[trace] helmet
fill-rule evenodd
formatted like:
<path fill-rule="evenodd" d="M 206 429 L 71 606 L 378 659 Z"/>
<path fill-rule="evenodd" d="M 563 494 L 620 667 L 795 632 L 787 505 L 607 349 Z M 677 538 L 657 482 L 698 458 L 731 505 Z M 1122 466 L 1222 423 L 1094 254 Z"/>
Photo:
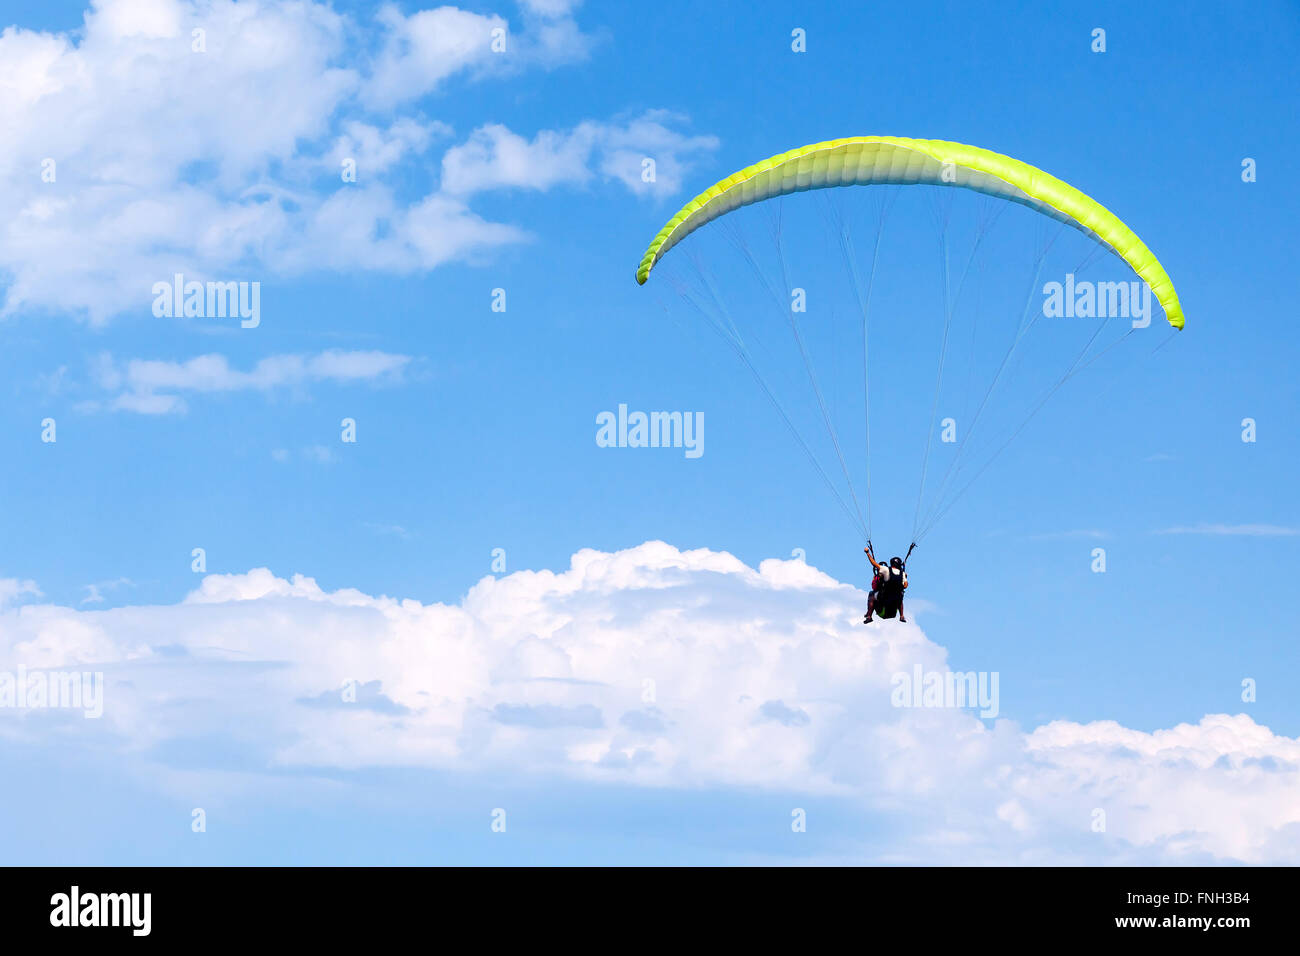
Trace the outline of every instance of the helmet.
<path fill-rule="evenodd" d="M 897 569 L 901 569 L 903 565 L 902 559 L 896 556 L 891 558 L 889 563 L 891 567 Z"/>

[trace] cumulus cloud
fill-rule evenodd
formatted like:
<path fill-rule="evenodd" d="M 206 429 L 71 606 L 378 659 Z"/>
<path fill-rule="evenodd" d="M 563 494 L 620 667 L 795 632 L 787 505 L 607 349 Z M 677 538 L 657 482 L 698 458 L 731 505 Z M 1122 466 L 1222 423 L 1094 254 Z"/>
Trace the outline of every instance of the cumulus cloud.
<path fill-rule="evenodd" d="M 541 17 L 554 19 L 567 16 L 580 5 L 581 0 L 520 0 L 520 6 L 525 10 Z"/>
<path fill-rule="evenodd" d="M 11 92 L 0 103 L 0 124 L 7 132 L 0 165 L 7 187 L 0 197 L 0 267 L 11 276 L 3 309 L 37 306 L 82 310 L 99 319 L 143 297 L 150 281 L 167 274 L 184 254 L 202 271 L 228 268 L 284 224 L 284 212 L 263 198 L 244 195 L 276 163 L 294 164 L 300 145 L 326 132 L 331 115 L 357 87 L 358 72 L 333 65 L 343 46 L 345 21 L 322 4 L 150 3 L 104 0 L 87 13 L 80 37 L 8 28 L 0 37 L 0 86 Z M 193 52 L 190 30 L 206 30 L 206 52 Z"/>
<path fill-rule="evenodd" d="M 434 139 L 450 136 L 453 130 L 448 124 L 437 121 L 421 121 L 408 117 L 400 117 L 385 128 L 355 119 L 344 123 L 331 151 L 322 157 L 321 167 L 332 172 L 340 168 L 345 162 L 354 161 L 362 174 L 382 173 L 414 156 L 424 153 Z"/>
<path fill-rule="evenodd" d="M 387 107 L 432 91 L 448 77 L 471 68 L 485 66 L 496 54 L 492 48 L 494 33 L 500 34 L 508 30 L 507 20 L 498 15 L 483 15 L 449 6 L 419 11 L 407 16 L 394 6 L 385 5 L 377 17 L 386 30 L 384 50 L 377 60 L 375 72 L 365 90 L 365 96 L 374 106 Z"/>
<path fill-rule="evenodd" d="M 561 780 L 685 791 L 740 789 L 839 797 L 905 823 L 877 859 L 898 862 L 1296 862 L 1300 857 L 1300 810 L 1292 798 L 1300 779 L 1300 744 L 1242 716 L 1217 715 L 1149 734 L 1110 723 L 1053 722 L 1026 734 L 1009 719 L 986 725 L 963 709 L 894 707 L 895 674 L 946 668 L 946 654 L 913 623 L 859 624 L 864 594 L 799 561 L 768 560 L 753 569 L 730 554 L 651 543 L 613 554 L 583 549 L 563 572 L 527 571 L 481 580 L 456 604 L 427 604 L 348 589 L 326 590 L 306 576 L 279 577 L 268 570 L 208 575 L 181 604 L 93 611 L 30 604 L 0 612 L 0 668 L 96 666 L 110 675 L 102 720 L 84 722 L 99 746 L 167 754 L 169 740 L 232 740 L 221 752 L 251 748 L 250 768 L 419 767 L 454 774 L 533 775 Z M 39 743 L 43 725 L 10 719 L 4 732 Z M 1106 833 L 1091 832 L 1096 808 L 1107 812 Z"/>
<path fill-rule="evenodd" d="M 533 65 L 552 66 L 586 59 L 594 42 L 573 19 L 572 13 L 577 4 L 563 0 L 528 0 L 520 4 L 526 28 L 516 33 L 502 14 L 479 14 L 451 6 L 442 6 L 405 15 L 395 5 L 384 5 L 376 16 L 384 31 L 383 46 L 363 90 L 363 100 L 372 107 L 386 109 L 434 91 L 457 74 L 510 74 Z"/>
<path fill-rule="evenodd" d="M 502 55 L 489 50 L 491 29 L 509 24 L 503 15 L 471 13 L 448 5 L 407 15 L 386 5 L 371 19 L 354 19 L 321 2 L 195 0 L 97 0 L 75 35 L 8 27 L 0 37 L 0 122 L 6 145 L 0 152 L 0 275 L 5 285 L 0 316 L 36 309 L 69 311 L 97 321 L 148 302 L 151 285 L 180 271 L 203 282 L 330 269 L 414 272 L 526 239 L 525 230 L 484 220 L 457 198 L 436 191 L 406 200 L 410 169 L 437 165 L 426 154 L 451 128 L 424 115 L 415 104 L 454 76 L 509 75 L 524 69 L 549 67 L 585 56 L 586 40 L 565 4 L 529 5 L 518 13 L 523 23 Z M 343 163 L 355 163 L 356 181 L 343 182 Z"/>
<path fill-rule="evenodd" d="M 106 401 L 82 403 L 81 408 L 88 411 L 104 408 L 150 414 L 185 411 L 183 392 L 204 393 L 246 391 L 269 391 L 280 388 L 299 387 L 314 383 L 349 384 L 363 382 L 375 384 L 397 382 L 412 357 L 379 351 L 328 350 L 314 355 L 285 354 L 263 358 L 246 371 L 232 368 L 224 355 L 209 354 L 182 361 L 135 359 L 120 361 L 105 353 L 98 357 L 95 370 L 96 381 L 102 389 L 119 393 Z"/>
<path fill-rule="evenodd" d="M 581 185 L 597 176 L 620 182 L 638 194 L 678 192 L 684 175 L 701 154 L 717 148 L 718 140 L 711 136 L 689 136 L 671 128 L 684 118 L 665 111 L 653 111 L 624 122 L 585 122 L 567 131 L 542 130 L 530 140 L 497 123 L 478 127 L 466 142 L 447 151 L 443 159 L 443 186 L 449 193 L 462 195 L 491 189 L 512 188 L 546 190 L 560 184 Z M 654 178 L 642 176 L 647 158 L 654 163 Z"/>

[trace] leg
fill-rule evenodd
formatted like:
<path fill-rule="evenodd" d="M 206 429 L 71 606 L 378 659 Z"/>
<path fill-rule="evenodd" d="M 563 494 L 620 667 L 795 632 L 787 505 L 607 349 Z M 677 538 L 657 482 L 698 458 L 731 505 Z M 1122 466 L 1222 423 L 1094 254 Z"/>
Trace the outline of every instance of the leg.
<path fill-rule="evenodd" d="M 900 601 L 898 610 L 899 618 L 900 622 L 906 623 L 906 619 L 904 613 L 904 607 L 903 602 L 900 598 Z"/>
<path fill-rule="evenodd" d="M 867 612 L 864 618 L 864 623 L 870 623 L 873 621 L 873 617 L 876 607 L 876 593 L 873 589 L 869 594 L 867 609 Z"/>

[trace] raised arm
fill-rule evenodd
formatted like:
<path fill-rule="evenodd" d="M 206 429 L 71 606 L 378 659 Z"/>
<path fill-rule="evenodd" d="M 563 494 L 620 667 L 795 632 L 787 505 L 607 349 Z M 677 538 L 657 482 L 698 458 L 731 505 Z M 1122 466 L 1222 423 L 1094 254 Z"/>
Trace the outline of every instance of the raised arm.
<path fill-rule="evenodd" d="M 863 548 L 874 570 L 879 571 L 880 565 L 875 558 L 870 548 Z"/>

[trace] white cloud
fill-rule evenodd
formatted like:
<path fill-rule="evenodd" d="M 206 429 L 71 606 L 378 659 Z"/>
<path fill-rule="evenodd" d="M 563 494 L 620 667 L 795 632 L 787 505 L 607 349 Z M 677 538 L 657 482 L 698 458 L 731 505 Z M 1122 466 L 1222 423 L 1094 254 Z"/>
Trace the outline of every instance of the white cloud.
<path fill-rule="evenodd" d="M 386 28 L 385 46 L 375 65 L 374 73 L 365 90 L 365 97 L 372 105 L 383 108 L 421 96 L 433 90 L 448 77 L 471 68 L 483 66 L 496 55 L 492 50 L 493 32 L 508 29 L 507 21 L 499 15 L 481 15 L 449 6 L 419 11 L 406 17 L 395 6 L 385 5 L 378 14 L 378 20 Z"/>
<path fill-rule="evenodd" d="M 278 463 L 288 463 L 295 455 L 304 460 L 317 464 L 329 464 L 336 460 L 335 452 L 326 445 L 316 444 L 300 448 L 296 453 L 284 448 L 276 448 L 271 451 L 271 458 Z"/>
<path fill-rule="evenodd" d="M 1300 529 L 1292 527 L 1267 524 L 1242 524 L 1234 525 L 1218 523 L 1202 523 L 1194 526 L 1178 526 L 1158 530 L 1156 534 L 1175 535 L 1200 535 L 1261 537 L 1294 536 L 1300 534 Z"/>
<path fill-rule="evenodd" d="M 1053 532 L 1046 532 L 1026 536 L 1026 540 L 1065 540 L 1078 539 L 1101 540 L 1110 536 L 1107 532 L 1096 529 L 1075 529 Z"/>
<path fill-rule="evenodd" d="M 332 150 L 322 161 L 322 166 L 334 172 L 340 169 L 344 161 L 353 160 L 357 164 L 359 178 L 384 172 L 410 158 L 424 153 L 433 139 L 451 135 L 452 130 L 449 125 L 436 121 L 419 121 L 403 116 L 384 128 L 356 120 L 345 122 Z"/>
<path fill-rule="evenodd" d="M 520 6 L 526 11 L 541 17 L 550 18 L 559 18 L 569 15 L 581 4 L 581 0 L 520 0 Z"/>
<path fill-rule="evenodd" d="M 683 121 L 679 115 L 666 110 L 653 110 L 622 125 L 610 125 L 600 153 L 600 169 L 605 176 L 622 181 L 630 190 L 642 195 L 675 193 L 683 187 L 685 174 L 690 171 L 699 153 L 716 149 L 720 142 L 712 135 L 686 136 L 671 129 L 669 124 Z M 656 178 L 653 183 L 642 180 L 642 162 L 647 157 L 655 160 Z"/>
<path fill-rule="evenodd" d="M 543 130 L 531 142 L 500 124 L 489 124 L 474 131 L 468 141 L 447 151 L 443 158 L 442 179 L 444 188 L 453 193 L 463 194 L 495 188 L 517 187 L 544 190 L 561 183 L 585 182 L 591 173 L 587 166 L 594 144 L 589 125 L 567 133 Z"/>
<path fill-rule="evenodd" d="M 411 532 L 404 527 L 400 525 L 388 523 L 379 523 L 366 521 L 361 525 L 377 535 L 390 536 L 406 539 L 412 537 Z"/>
<path fill-rule="evenodd" d="M 0 316 L 26 310 L 70 311 L 100 323 L 123 310 L 147 308 L 152 284 L 180 272 L 200 281 L 258 277 L 256 269 L 286 275 L 318 270 L 425 270 L 527 238 L 523 229 L 483 220 L 458 199 L 434 193 L 408 201 L 398 197 L 409 185 L 406 168 L 432 165 L 426 152 L 451 129 L 416 109 L 376 119 L 366 105 L 401 106 L 438 89 L 449 76 L 486 70 L 482 30 L 506 20 L 446 6 L 405 16 L 390 5 L 373 20 L 356 20 L 318 2 L 198 0 L 98 0 L 75 35 L 7 28 L 0 37 L 0 123 L 5 142 L 0 154 L 0 276 L 5 281 Z M 503 77 L 527 68 L 544 68 L 583 55 L 585 37 L 559 7 L 543 18 L 530 12 L 508 55 L 492 70 Z M 343 183 L 339 163 L 356 159 L 358 182 Z M 368 62 L 354 51 L 374 46 L 380 51 Z M 194 50 L 194 29 L 202 30 L 204 50 Z"/>
<path fill-rule="evenodd" d="M 1244 715 L 1213 714 L 1196 723 L 1148 733 L 1125 728 L 1110 720 L 1081 725 L 1057 720 L 1034 731 L 1027 739 L 1029 755 L 1044 764 L 1040 772 L 1027 773 L 1023 768 L 1014 786 L 1023 793 L 1036 792 L 1042 822 L 1091 813 L 1091 804 L 1108 810 L 1109 831 L 1136 845 L 1161 848 L 1172 861 L 1195 854 L 1252 862 L 1300 861 L 1300 809 L 1293 798 L 1300 780 L 1300 740 L 1277 735 Z M 1115 817 L 1123 815 L 1117 832 Z"/>
<path fill-rule="evenodd" d="M 162 414 L 185 411 L 187 407 L 179 392 L 209 393 L 243 391 L 265 391 L 314 383 L 351 384 L 361 382 L 379 384 L 396 382 L 412 360 L 410 356 L 376 351 L 329 350 L 313 355 L 286 354 L 262 358 L 248 372 L 232 368 L 224 355 L 210 354 L 183 361 L 132 359 L 120 363 L 105 353 L 99 356 L 95 366 L 96 383 L 106 391 L 123 391 L 106 402 L 108 408 L 145 414 Z M 88 402 L 81 405 L 82 410 L 94 410 L 98 403 Z"/>
<path fill-rule="evenodd" d="M 111 592 L 125 586 L 132 586 L 134 582 L 127 578 L 121 577 L 116 579 L 94 583 L 82 587 L 88 594 L 81 601 L 81 605 L 101 603 L 105 601 L 105 592 Z"/>
<path fill-rule="evenodd" d="M 1292 798 L 1300 782 L 1300 744 L 1242 716 L 1217 715 L 1147 734 L 1114 724 L 1055 721 L 1026 734 L 1008 719 L 987 727 L 962 710 L 894 708 L 890 680 L 899 671 L 944 669 L 947 655 L 914 624 L 859 625 L 864 594 L 798 561 L 768 560 L 754 570 L 729 554 L 649 543 L 618 553 L 581 550 L 563 573 L 525 571 L 478 582 L 458 605 L 424 604 L 345 589 L 325 592 L 311 577 L 280 578 L 265 569 L 209 576 L 179 605 L 84 611 L 42 604 L 0 612 L 0 668 L 94 664 L 109 671 L 111 694 L 89 734 L 102 734 L 102 746 L 144 749 L 172 738 L 219 739 L 233 726 L 254 727 L 274 768 L 420 767 L 455 773 L 517 774 L 655 788 L 765 790 L 851 799 L 886 821 L 906 819 L 877 857 L 889 862 L 1300 862 L 1300 808 Z M 11 719 L 5 733 L 39 742 L 44 724 Z M 354 680 L 367 690 L 358 704 L 342 703 L 339 687 Z M 1105 834 L 1090 830 L 1096 807 L 1108 814 Z"/>
<path fill-rule="evenodd" d="M 622 183 L 637 194 L 674 193 L 680 189 L 683 176 L 702 153 L 718 148 L 718 140 L 711 136 L 689 136 L 670 128 L 683 118 L 663 111 L 652 111 L 625 122 L 585 122 L 568 131 L 542 130 L 530 140 L 497 123 L 477 128 L 465 143 L 448 150 L 443 159 L 443 188 L 453 194 L 464 195 L 491 189 L 512 188 L 546 190 L 560 184 L 580 185 L 597 176 Z M 644 181 L 643 172 L 645 159 L 653 159 L 656 171 L 653 181 Z"/>
<path fill-rule="evenodd" d="M 180 396 L 173 394 L 142 393 L 128 392 L 114 397 L 106 406 L 109 410 L 133 412 L 146 415 L 162 415 L 174 413 L 185 413 L 188 409 L 188 404 Z M 77 405 L 79 411 L 93 411 L 100 407 L 96 402 L 84 402 Z"/>
<path fill-rule="evenodd" d="M 446 5 L 405 15 L 393 5 L 383 5 L 376 18 L 385 30 L 384 44 L 361 94 L 365 102 L 374 108 L 387 109 L 435 91 L 454 75 L 507 75 L 534 65 L 551 67 L 586 59 L 595 40 L 583 32 L 571 15 L 578 4 L 564 0 L 534 0 L 520 5 L 525 17 L 525 29 L 516 32 L 501 14 L 479 14 Z"/>
<path fill-rule="evenodd" d="M 26 597 L 39 597 L 42 593 L 33 580 L 21 580 L 13 578 L 0 578 L 0 609 L 13 604 Z"/>

